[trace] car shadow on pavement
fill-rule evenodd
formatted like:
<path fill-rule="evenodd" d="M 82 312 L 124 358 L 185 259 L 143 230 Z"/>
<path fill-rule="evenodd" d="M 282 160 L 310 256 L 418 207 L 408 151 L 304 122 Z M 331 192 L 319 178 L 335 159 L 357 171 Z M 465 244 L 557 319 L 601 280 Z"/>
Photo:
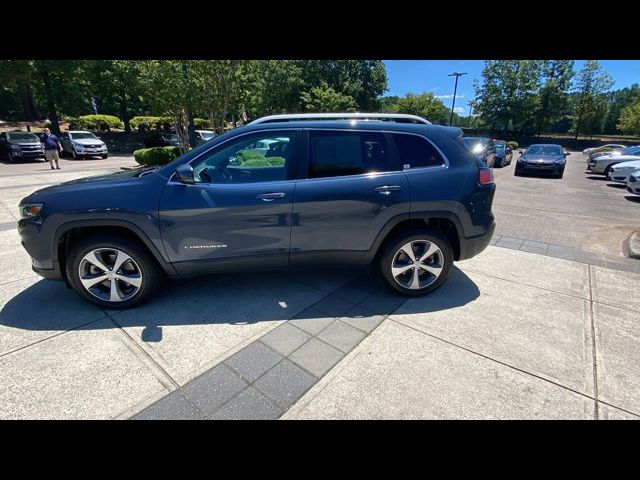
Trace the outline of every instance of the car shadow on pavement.
<path fill-rule="evenodd" d="M 589 175 L 585 178 L 592 180 L 607 181 L 609 181 L 609 179 L 608 179 L 604 176 Z"/>
<path fill-rule="evenodd" d="M 607 185 L 608 187 L 612 187 L 620 189 L 626 189 L 626 185 L 625 184 L 615 183 L 608 183 Z"/>
<path fill-rule="evenodd" d="M 635 203 L 639 203 L 640 205 L 640 196 L 626 195 L 625 198 L 627 200 Z"/>
<path fill-rule="evenodd" d="M 332 270 L 327 269 L 298 272 L 272 272 L 202 276 L 187 280 L 169 281 L 158 295 L 142 305 L 128 310 L 103 310 L 84 300 L 61 282 L 41 280 L 25 289 L 9 300 L 0 312 L 0 325 L 22 330 L 39 331 L 67 331 L 81 326 L 85 329 L 117 328 L 112 322 L 97 321 L 109 317 L 121 327 L 143 327 L 143 341 L 154 342 L 162 341 L 162 326 L 222 324 L 241 325 L 286 320 L 304 312 L 319 316 L 354 317 L 389 315 L 399 307 L 405 312 L 426 313 L 462 306 L 475 300 L 481 294 L 474 282 L 455 266 L 449 279 L 440 289 L 423 297 L 408 297 L 396 294 L 375 277 L 358 271 Z"/>

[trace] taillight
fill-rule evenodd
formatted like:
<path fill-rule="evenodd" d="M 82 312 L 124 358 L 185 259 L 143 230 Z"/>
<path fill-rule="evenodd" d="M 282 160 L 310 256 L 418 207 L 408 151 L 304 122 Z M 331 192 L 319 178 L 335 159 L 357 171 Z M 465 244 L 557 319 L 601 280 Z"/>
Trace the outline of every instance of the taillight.
<path fill-rule="evenodd" d="M 480 185 L 489 185 L 494 183 L 493 172 L 494 171 L 490 168 L 479 168 L 479 174 L 478 181 Z"/>

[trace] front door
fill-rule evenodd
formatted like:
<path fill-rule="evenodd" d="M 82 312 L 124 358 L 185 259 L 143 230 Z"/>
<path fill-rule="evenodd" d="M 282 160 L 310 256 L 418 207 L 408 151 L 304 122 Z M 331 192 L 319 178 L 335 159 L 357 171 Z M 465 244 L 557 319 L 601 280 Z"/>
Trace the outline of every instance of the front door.
<path fill-rule="evenodd" d="M 303 179 L 299 180 L 295 190 L 291 247 L 291 265 L 315 264 L 320 265 L 361 263 L 385 225 L 396 216 L 408 215 L 410 208 L 410 193 L 405 173 L 393 165 L 388 134 L 370 131 L 329 130 L 309 130 L 308 135 L 308 166 Z"/>
<path fill-rule="evenodd" d="M 269 130 L 239 136 L 217 146 L 192 162 L 196 185 L 186 185 L 170 180 L 162 192 L 159 207 L 162 238 L 168 255 L 179 273 L 186 274 L 246 268 L 270 268 L 287 266 L 290 244 L 291 215 L 295 184 L 293 173 L 299 153 L 298 149 L 300 130 Z M 284 145 L 280 156 L 269 156 L 256 149 L 256 145 L 273 140 Z"/>

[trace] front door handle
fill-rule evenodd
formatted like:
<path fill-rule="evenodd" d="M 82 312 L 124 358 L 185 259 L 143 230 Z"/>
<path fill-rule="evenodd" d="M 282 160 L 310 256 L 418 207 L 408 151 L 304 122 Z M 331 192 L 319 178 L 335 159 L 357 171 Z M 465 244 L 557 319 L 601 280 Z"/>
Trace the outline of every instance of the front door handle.
<path fill-rule="evenodd" d="M 286 194 L 282 192 L 276 192 L 274 193 L 267 193 L 261 194 L 256 196 L 256 198 L 262 200 L 266 202 L 270 202 L 277 199 L 281 199 L 286 197 Z"/>
<path fill-rule="evenodd" d="M 373 190 L 381 194 L 388 195 L 392 192 L 397 191 L 399 191 L 403 188 L 399 185 L 384 185 L 376 188 Z"/>

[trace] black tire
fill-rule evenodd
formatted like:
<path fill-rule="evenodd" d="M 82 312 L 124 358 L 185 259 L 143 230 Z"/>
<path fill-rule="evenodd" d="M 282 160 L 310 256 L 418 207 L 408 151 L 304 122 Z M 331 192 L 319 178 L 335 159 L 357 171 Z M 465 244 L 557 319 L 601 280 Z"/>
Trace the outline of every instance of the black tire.
<path fill-rule="evenodd" d="M 79 159 L 79 157 L 74 148 L 72 148 L 71 153 L 72 158 L 75 160 Z"/>
<path fill-rule="evenodd" d="M 561 179 L 562 177 L 563 179 L 564 170 L 565 169 L 561 170 L 559 174 L 558 173 L 557 178 Z"/>
<path fill-rule="evenodd" d="M 453 252 L 451 246 L 445 236 L 438 230 L 426 229 L 414 229 L 400 233 L 388 241 L 384 246 L 378 261 L 378 268 L 379 274 L 385 282 L 387 286 L 396 292 L 409 296 L 421 296 L 426 294 L 435 290 L 445 283 L 449 276 L 453 265 Z M 442 258 L 438 260 L 442 267 L 442 271 L 435 281 L 420 289 L 413 289 L 407 288 L 399 284 L 392 275 L 391 269 L 394 258 L 401 248 L 407 243 L 421 240 L 433 243 L 439 248 L 442 253 Z"/>
<path fill-rule="evenodd" d="M 101 154 L 101 158 L 103 159 L 107 159 L 108 158 L 108 154 Z"/>
<path fill-rule="evenodd" d="M 608 178 L 608 175 L 611 169 L 615 164 L 611 164 L 606 167 L 603 174 L 604 174 L 605 178 Z"/>
<path fill-rule="evenodd" d="M 514 176 L 519 176 L 521 175 L 521 171 L 519 170 L 517 166 L 516 166 L 514 170 Z"/>
<path fill-rule="evenodd" d="M 165 273 L 148 250 L 138 242 L 118 235 L 107 234 L 103 235 L 90 235 L 80 240 L 72 247 L 66 262 L 66 273 L 71 285 L 78 294 L 86 300 L 102 308 L 117 309 L 126 309 L 142 303 L 152 296 L 162 284 L 165 278 Z M 97 248 L 114 248 L 120 250 L 128 255 L 138 264 L 142 278 L 142 283 L 135 295 L 125 301 L 113 302 L 102 300 L 86 290 L 80 281 L 80 263 L 85 255 Z"/>
<path fill-rule="evenodd" d="M 499 168 L 503 167 L 502 160 L 494 160 L 494 168 Z"/>

